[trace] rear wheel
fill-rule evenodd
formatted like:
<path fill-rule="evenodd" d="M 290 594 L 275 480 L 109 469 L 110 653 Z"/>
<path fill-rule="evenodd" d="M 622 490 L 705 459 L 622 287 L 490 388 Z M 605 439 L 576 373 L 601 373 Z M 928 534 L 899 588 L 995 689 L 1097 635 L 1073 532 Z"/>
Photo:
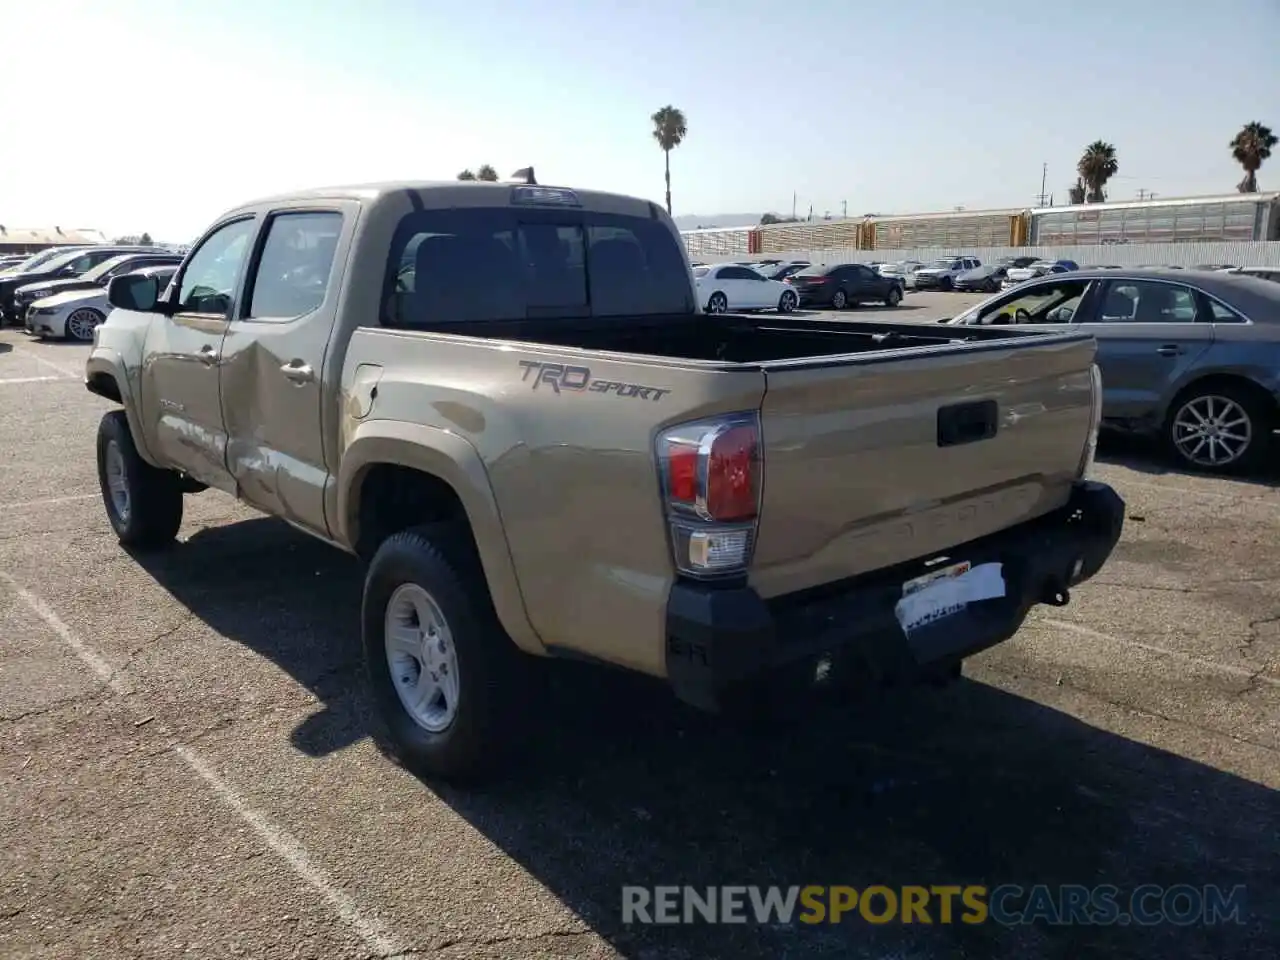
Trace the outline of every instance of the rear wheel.
<path fill-rule="evenodd" d="M 176 473 L 154 467 L 142 459 L 135 447 L 124 411 L 112 411 L 102 417 L 97 435 L 97 461 L 100 486 L 108 519 L 121 544 L 142 549 L 160 547 L 173 541 L 181 525 L 183 513 L 183 497 L 179 478 Z"/>
<path fill-rule="evenodd" d="M 886 306 L 893 308 L 899 305 L 902 299 L 902 293 L 898 286 L 894 285 L 890 289 L 886 297 L 885 302 Z"/>
<path fill-rule="evenodd" d="M 714 314 L 722 314 L 727 312 L 728 307 L 727 298 L 723 293 L 717 292 L 710 297 L 707 304 L 707 312 Z"/>
<path fill-rule="evenodd" d="M 833 294 L 831 303 L 833 308 L 839 310 L 844 309 L 848 304 L 848 298 L 843 290 L 838 290 Z"/>
<path fill-rule="evenodd" d="M 793 312 L 797 306 L 797 296 L 795 292 L 789 290 L 782 293 L 778 305 L 778 310 L 784 314 Z"/>
<path fill-rule="evenodd" d="M 996 278 L 992 277 L 987 280 L 985 284 L 985 291 L 989 293 L 997 293 L 1000 289 L 1000 283 Z"/>
<path fill-rule="evenodd" d="M 504 632 L 494 612 L 483 573 L 465 530 L 444 524 L 406 530 L 387 539 L 372 558 L 365 581 L 362 615 L 364 657 L 373 699 L 386 734 L 381 743 L 393 757 L 415 772 L 452 779 L 475 779 L 493 771 L 517 741 L 520 730 L 518 704 L 521 654 Z"/>
<path fill-rule="evenodd" d="M 1198 469 L 1217 472 L 1248 469 L 1256 465 L 1264 454 L 1272 424 L 1264 404 L 1246 387 L 1226 383 L 1194 388 L 1175 401 L 1165 425 L 1165 441 L 1173 455 L 1184 464 Z"/>

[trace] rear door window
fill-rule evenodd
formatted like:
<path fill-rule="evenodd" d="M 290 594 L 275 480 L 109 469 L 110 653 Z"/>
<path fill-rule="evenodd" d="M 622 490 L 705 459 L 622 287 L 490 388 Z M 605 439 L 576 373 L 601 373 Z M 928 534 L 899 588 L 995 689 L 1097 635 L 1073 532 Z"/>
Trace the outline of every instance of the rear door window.
<path fill-rule="evenodd" d="M 694 306 L 686 259 L 674 235 L 660 221 L 634 217 L 562 211 L 533 211 L 492 208 L 429 210 L 407 215 L 396 232 L 390 255 L 388 285 L 382 319 L 387 326 L 421 328 L 476 322 L 555 318 L 672 315 L 692 312 Z"/>

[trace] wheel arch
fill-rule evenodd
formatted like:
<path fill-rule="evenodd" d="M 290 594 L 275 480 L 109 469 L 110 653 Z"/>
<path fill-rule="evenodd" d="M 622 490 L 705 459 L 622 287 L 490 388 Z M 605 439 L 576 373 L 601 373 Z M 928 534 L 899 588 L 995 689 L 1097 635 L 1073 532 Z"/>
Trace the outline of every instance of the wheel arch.
<path fill-rule="evenodd" d="M 135 446 L 143 460 L 155 467 L 163 467 L 148 447 L 146 433 L 143 429 L 135 395 L 130 384 L 123 359 L 116 351 L 101 347 L 96 347 L 86 362 L 84 382 L 88 391 L 120 405 L 124 411 Z"/>
<path fill-rule="evenodd" d="M 467 439 L 437 428 L 400 421 L 377 420 L 360 423 L 343 453 L 337 481 L 336 514 L 329 523 L 338 543 L 367 560 L 384 538 L 409 527 L 440 520 L 463 520 L 474 544 L 499 621 L 515 644 L 528 653 L 545 653 L 542 643 L 528 618 L 498 506 L 480 455 Z"/>

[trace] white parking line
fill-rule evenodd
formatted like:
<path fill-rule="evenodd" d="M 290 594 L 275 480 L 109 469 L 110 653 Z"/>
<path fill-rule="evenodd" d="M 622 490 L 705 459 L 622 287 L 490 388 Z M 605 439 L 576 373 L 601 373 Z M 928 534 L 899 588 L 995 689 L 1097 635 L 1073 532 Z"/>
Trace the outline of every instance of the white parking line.
<path fill-rule="evenodd" d="M 82 379 L 84 375 L 83 370 L 73 370 L 47 360 L 34 351 L 15 346 L 12 351 L 13 355 L 25 357 L 60 374 L 62 378 L 77 379 Z"/>
<path fill-rule="evenodd" d="M 0 502 L 0 510 L 15 510 L 28 507 L 45 506 L 99 499 L 101 495 L 99 492 L 87 494 L 8 502 Z"/>
<path fill-rule="evenodd" d="M 349 924 L 365 944 L 379 956 L 390 956 L 406 952 L 400 942 L 383 924 L 363 914 L 352 899 L 342 892 L 321 868 L 314 864 L 302 844 L 251 806 L 229 785 L 217 775 L 208 762 L 187 746 L 175 742 L 173 749 L 186 765 L 214 794 L 255 832 L 266 846 L 286 862 L 296 875 L 323 899 L 340 919 Z M 128 683 L 97 651 L 76 636 L 46 603 L 19 584 L 11 575 L 0 570 L 0 580 L 7 584 L 21 601 L 38 617 L 102 680 L 116 693 L 128 693 Z"/>
<path fill-rule="evenodd" d="M 4 378 L 0 379 L 0 386 L 7 385 L 59 381 L 67 381 L 69 378 L 65 376 L 36 376 L 32 377 L 26 377 Z"/>
<path fill-rule="evenodd" d="M 1219 663 L 1155 645 L 1120 637 L 1105 633 L 1077 624 L 1052 618 L 1040 617 L 1037 621 L 1078 635 L 1128 646 L 1176 659 L 1188 664 L 1272 686 L 1280 687 L 1280 680 L 1243 668 Z"/>
<path fill-rule="evenodd" d="M 296 874 L 325 899 L 337 915 L 354 929 L 364 942 L 380 956 L 387 957 L 406 952 L 404 948 L 380 923 L 363 915 L 353 901 L 335 885 L 320 868 L 314 865 L 303 846 L 290 835 L 272 824 L 266 817 L 250 806 L 191 749 L 178 743 L 174 749 L 187 765 L 202 779 L 217 796 L 254 830 L 266 845 L 290 865 Z"/>

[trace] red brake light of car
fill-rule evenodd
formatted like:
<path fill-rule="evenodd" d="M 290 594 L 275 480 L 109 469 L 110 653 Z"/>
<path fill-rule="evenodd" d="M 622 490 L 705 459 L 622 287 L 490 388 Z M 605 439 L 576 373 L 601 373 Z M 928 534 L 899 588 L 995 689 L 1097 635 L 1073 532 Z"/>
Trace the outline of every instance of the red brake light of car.
<path fill-rule="evenodd" d="M 758 509 L 758 494 L 756 478 L 759 455 L 758 444 L 759 436 L 755 424 L 732 427 L 717 435 L 711 442 L 707 467 L 706 511 L 714 521 L 740 522 L 755 519 Z"/>
<path fill-rule="evenodd" d="M 697 469 L 700 449 L 694 444 L 671 441 L 668 447 L 666 464 L 667 468 L 667 488 L 669 497 L 675 502 L 691 505 L 695 504 L 697 497 Z"/>
<path fill-rule="evenodd" d="M 677 425 L 662 432 L 657 439 L 656 450 L 660 479 L 675 561 L 680 573 L 695 577 L 713 577 L 742 574 L 749 565 L 753 551 L 759 511 L 762 472 L 760 424 L 756 412 L 746 412 Z"/>

